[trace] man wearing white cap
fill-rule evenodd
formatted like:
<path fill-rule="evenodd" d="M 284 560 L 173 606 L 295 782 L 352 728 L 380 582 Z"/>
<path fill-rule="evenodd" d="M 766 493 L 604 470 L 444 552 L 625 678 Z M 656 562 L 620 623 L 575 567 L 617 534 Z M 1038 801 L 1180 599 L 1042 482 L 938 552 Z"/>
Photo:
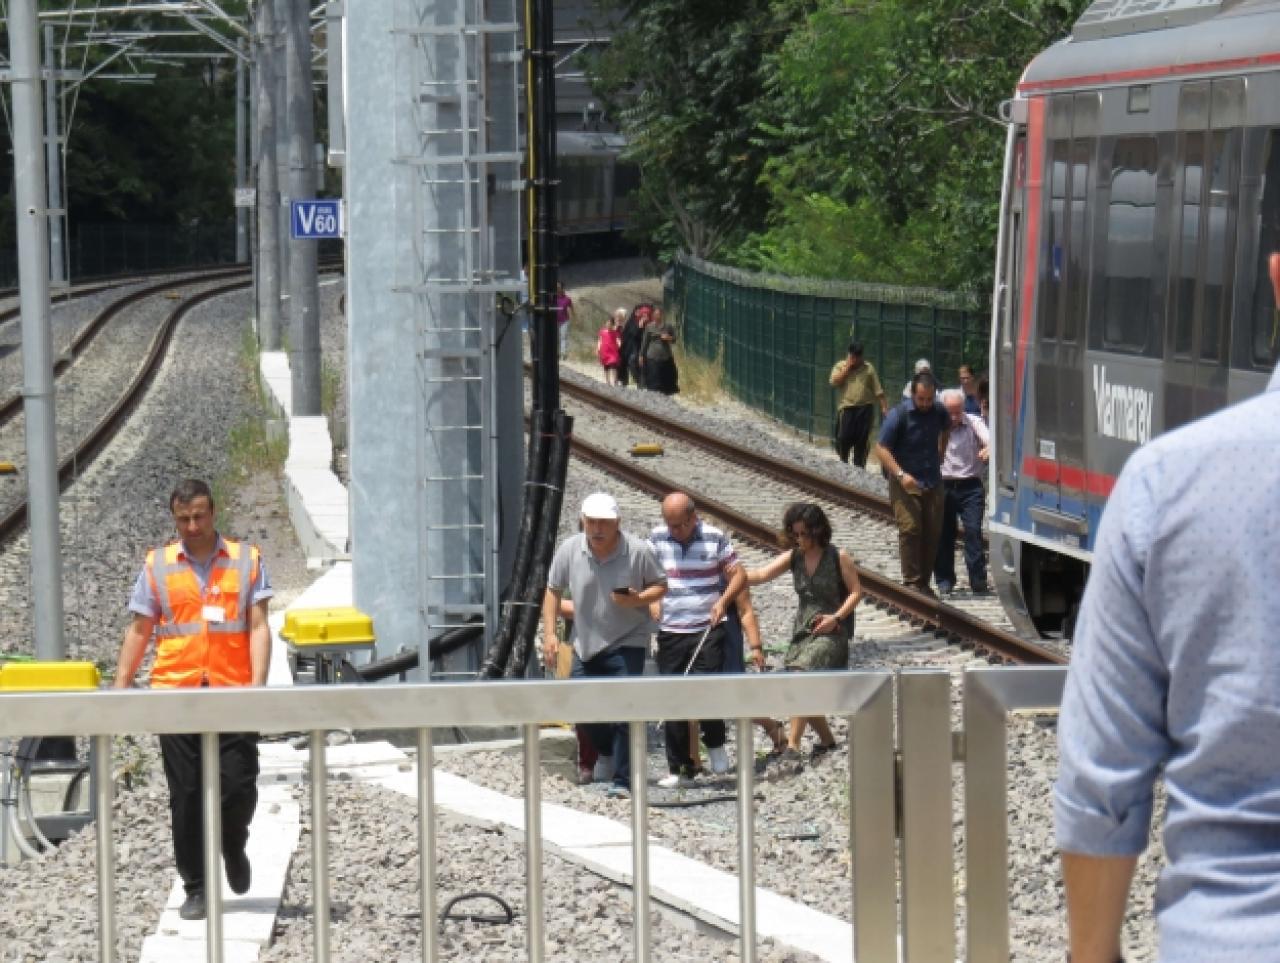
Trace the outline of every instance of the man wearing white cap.
<path fill-rule="evenodd" d="M 565 540 L 557 548 L 550 567 L 542 611 L 544 657 L 548 666 L 554 665 L 559 642 L 555 628 L 562 599 L 568 590 L 574 603 L 573 678 L 641 676 L 650 635 L 649 604 L 662 598 L 666 591 L 666 576 L 651 547 L 643 540 L 621 531 L 619 509 L 613 496 L 597 492 L 584 499 L 581 510 L 581 532 Z M 595 771 L 596 779 L 611 782 L 610 795 L 625 796 L 629 793 L 628 727 L 620 722 L 589 725 L 589 735 L 599 754 Z"/>

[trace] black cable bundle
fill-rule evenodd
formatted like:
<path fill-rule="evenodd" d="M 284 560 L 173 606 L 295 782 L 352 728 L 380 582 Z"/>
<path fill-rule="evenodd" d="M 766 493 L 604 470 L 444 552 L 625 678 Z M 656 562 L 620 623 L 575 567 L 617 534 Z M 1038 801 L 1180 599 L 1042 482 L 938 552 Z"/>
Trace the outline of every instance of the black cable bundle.
<path fill-rule="evenodd" d="M 507 603 L 503 610 L 501 623 L 492 640 L 490 648 L 477 674 L 481 680 L 501 677 L 509 659 L 525 592 L 528 575 L 533 560 L 535 541 L 544 502 L 548 456 L 551 446 L 547 442 L 553 422 L 550 413 L 536 410 L 530 418 L 530 437 L 522 515 L 511 579 L 505 593 Z"/>
<path fill-rule="evenodd" d="M 418 667 L 420 660 L 420 653 L 417 649 L 409 650 L 354 668 L 354 672 L 360 682 L 373 682 L 409 671 Z M 484 625 L 482 619 L 476 618 L 473 624 L 453 628 L 430 640 L 428 645 L 429 657 L 433 659 L 439 658 L 468 644 L 476 638 L 483 635 Z"/>
<path fill-rule="evenodd" d="M 504 673 L 505 678 L 522 678 L 526 672 L 541 613 L 541 603 L 546 587 L 550 562 L 555 549 L 571 447 L 573 418 L 558 410 L 555 414 L 555 432 L 549 451 L 547 481 L 535 547 L 536 552 L 522 600 L 525 604 L 520 606 L 519 619 L 514 648 Z"/>

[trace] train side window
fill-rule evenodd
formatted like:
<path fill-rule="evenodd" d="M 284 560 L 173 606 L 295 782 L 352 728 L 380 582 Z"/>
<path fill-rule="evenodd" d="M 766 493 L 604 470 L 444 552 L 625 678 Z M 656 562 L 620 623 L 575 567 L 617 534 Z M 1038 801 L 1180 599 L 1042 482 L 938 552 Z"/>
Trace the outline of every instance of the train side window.
<path fill-rule="evenodd" d="M 1158 328 L 1153 319 L 1152 280 L 1156 267 L 1157 191 L 1157 140 L 1153 137 L 1122 138 L 1115 142 L 1111 157 L 1110 194 L 1106 210 L 1105 248 L 1097 282 L 1101 285 L 1102 339 L 1105 348 L 1141 354 L 1148 347 L 1150 330 Z"/>
<path fill-rule="evenodd" d="M 1070 219 L 1068 227 L 1068 245 L 1070 254 L 1068 259 L 1066 301 L 1065 309 L 1061 318 L 1061 341 L 1073 343 L 1077 341 L 1088 303 L 1088 233 L 1086 223 L 1090 182 L 1089 174 L 1096 143 L 1092 138 L 1074 140 L 1072 144 L 1072 164 L 1070 190 Z"/>
<path fill-rule="evenodd" d="M 1068 139 L 1051 141 L 1048 153 L 1049 173 L 1048 209 L 1045 225 L 1046 256 L 1043 260 L 1040 297 L 1040 336 L 1042 340 L 1056 340 L 1058 333 L 1058 323 L 1067 265 L 1067 239 L 1066 210 L 1071 144 Z"/>
<path fill-rule="evenodd" d="M 1256 236 L 1258 240 L 1252 296 L 1250 300 L 1251 336 L 1251 361 L 1254 367 L 1270 372 L 1280 354 L 1280 304 L 1271 280 L 1270 269 L 1272 257 L 1280 251 L 1280 130 L 1271 130 L 1265 142 L 1261 167 L 1260 201 L 1256 213 Z"/>
<path fill-rule="evenodd" d="M 1205 361 L 1226 361 L 1226 336 L 1229 332 L 1233 295 L 1233 281 L 1239 177 L 1239 150 L 1240 134 L 1238 130 L 1215 130 L 1211 136 L 1211 153 L 1206 206 L 1204 290 L 1199 355 Z"/>
<path fill-rule="evenodd" d="M 1183 165 L 1179 168 L 1180 227 L 1176 241 L 1172 277 L 1173 290 L 1170 307 L 1174 355 L 1189 357 L 1192 352 L 1194 323 L 1197 306 L 1199 267 L 1199 255 L 1201 247 L 1201 215 L 1205 145 L 1205 135 L 1199 131 L 1181 135 Z"/>

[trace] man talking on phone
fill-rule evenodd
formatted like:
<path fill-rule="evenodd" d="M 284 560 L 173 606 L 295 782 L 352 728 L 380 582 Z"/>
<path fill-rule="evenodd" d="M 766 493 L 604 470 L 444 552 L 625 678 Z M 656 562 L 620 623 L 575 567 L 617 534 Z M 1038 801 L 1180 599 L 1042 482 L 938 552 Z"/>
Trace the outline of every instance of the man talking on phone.
<path fill-rule="evenodd" d="M 572 678 L 641 676 L 652 625 L 648 607 L 666 593 L 666 575 L 648 542 L 621 531 L 619 506 L 613 496 L 598 492 L 584 499 L 581 509 L 581 532 L 560 543 L 551 562 L 542 610 L 544 658 L 547 666 L 554 666 L 559 642 L 556 629 L 562 599 L 568 591 L 574 603 Z M 599 755 L 595 770 L 596 780 L 610 783 L 608 795 L 624 799 L 631 793 L 627 724 L 603 723 L 587 726 L 589 736 Z"/>

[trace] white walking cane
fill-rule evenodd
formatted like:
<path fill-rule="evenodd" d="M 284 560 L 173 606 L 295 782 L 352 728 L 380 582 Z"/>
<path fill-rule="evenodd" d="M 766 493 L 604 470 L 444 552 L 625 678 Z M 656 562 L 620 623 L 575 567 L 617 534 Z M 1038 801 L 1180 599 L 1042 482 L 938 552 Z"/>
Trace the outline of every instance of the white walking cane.
<path fill-rule="evenodd" d="M 685 670 L 682 675 L 687 676 L 696 660 L 698 655 L 714 625 L 709 625 L 702 635 Z"/>

